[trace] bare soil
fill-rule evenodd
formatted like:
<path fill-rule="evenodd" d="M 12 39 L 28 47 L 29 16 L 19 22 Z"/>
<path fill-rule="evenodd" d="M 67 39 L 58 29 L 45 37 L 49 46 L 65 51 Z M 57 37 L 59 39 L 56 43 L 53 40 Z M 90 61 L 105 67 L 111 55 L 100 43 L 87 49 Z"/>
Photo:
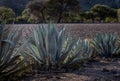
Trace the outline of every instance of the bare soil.
<path fill-rule="evenodd" d="M 99 61 L 95 61 L 88 63 L 83 67 L 85 68 L 81 68 L 78 70 L 67 73 L 37 73 L 31 76 L 25 77 L 24 78 L 22 81 L 120 81 L 120 58 L 116 58 L 118 59 L 103 60 Z"/>
<path fill-rule="evenodd" d="M 105 23 L 103 24 L 57 24 L 60 30 L 62 26 L 63 28 L 63 26 L 66 27 L 66 32 L 70 32 L 72 36 L 76 37 L 85 38 L 92 38 L 95 34 L 103 32 L 101 33 L 111 33 L 120 34 L 120 23 L 107 23 L 109 24 Z M 40 26 L 42 24 L 15 24 L 13 25 L 9 24 L 5 26 L 7 27 L 11 27 L 12 29 L 10 30 L 14 30 L 18 28 L 21 29 L 23 29 L 23 33 L 26 34 L 27 33 L 28 35 L 30 29 L 32 31 L 33 28 L 36 28 L 36 26 Z M 46 23 L 45 26 L 47 25 Z"/>

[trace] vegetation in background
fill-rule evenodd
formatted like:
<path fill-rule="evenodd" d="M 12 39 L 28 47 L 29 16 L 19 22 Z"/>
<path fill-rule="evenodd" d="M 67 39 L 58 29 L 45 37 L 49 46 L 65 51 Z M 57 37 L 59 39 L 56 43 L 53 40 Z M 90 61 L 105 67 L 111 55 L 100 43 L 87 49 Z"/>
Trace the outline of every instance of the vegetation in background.
<path fill-rule="evenodd" d="M 105 20 L 106 23 L 113 23 L 117 22 L 117 19 L 113 17 L 106 17 Z"/>
<path fill-rule="evenodd" d="M 8 24 L 9 23 L 14 23 L 12 22 L 19 23 L 45 23 L 49 22 L 62 23 L 97 23 L 110 23 L 119 22 L 119 9 L 115 9 L 110 7 L 106 5 L 95 4 L 92 8 L 87 11 L 82 11 L 82 8 L 80 6 L 80 2 L 77 0 L 71 0 L 73 1 L 65 0 L 39 0 L 32 0 L 27 4 L 25 9 L 22 11 L 21 15 L 17 15 L 17 17 L 15 17 L 15 14 L 13 10 L 9 8 L 3 7 L 0 8 L 0 13 L 1 11 L 0 17 L 0 21 L 2 20 L 6 20 Z"/>
<path fill-rule="evenodd" d="M 96 17 L 99 17 L 101 21 L 104 21 L 106 17 L 110 17 L 117 18 L 117 10 L 111 8 L 107 6 L 103 5 L 102 5 L 97 4 L 93 6 L 90 10 L 90 11 L 94 13 L 92 14 Z"/>
<path fill-rule="evenodd" d="M 109 6 L 97 4 L 92 7 L 89 11 L 83 12 L 80 11 L 80 7 L 77 3 L 79 2 L 75 1 L 74 2 L 74 3 L 70 1 L 71 2 L 70 4 L 69 1 L 68 0 L 69 6 L 68 4 L 68 8 L 64 6 L 63 6 L 62 7 L 62 1 L 59 2 L 59 1 L 54 2 L 55 3 L 61 4 L 61 5 L 54 5 L 56 4 L 52 5 L 53 1 L 49 0 L 51 1 L 33 1 L 28 4 L 26 10 L 25 8 L 24 13 L 25 11 L 27 12 L 22 15 L 28 17 L 29 22 L 31 22 L 30 19 L 32 19 L 36 22 L 34 23 L 45 23 L 50 21 L 55 22 L 67 23 L 74 22 L 72 23 L 77 22 L 89 23 L 104 22 L 109 23 L 118 22 L 118 16 L 117 11 L 118 13 L 117 9 L 110 8 Z M 67 4 L 67 1 L 63 1 L 63 5 L 65 5 Z"/>
<path fill-rule="evenodd" d="M 120 22 L 120 10 L 119 8 L 117 13 L 118 17 L 118 22 Z"/>
<path fill-rule="evenodd" d="M 92 23 L 97 22 L 108 22 L 106 23 L 110 22 L 108 23 L 113 22 L 117 22 L 117 10 L 116 10 L 105 5 L 101 5 L 97 4 L 95 5 L 88 11 L 81 13 L 80 14 L 81 18 L 82 16 L 82 22 L 88 22 Z"/>
<path fill-rule="evenodd" d="M 96 4 L 100 4 L 110 6 L 111 8 L 115 8 L 116 9 L 120 8 L 120 7 L 119 3 L 120 5 L 120 0 L 78 0 L 79 2 L 80 7 L 81 5 L 81 11 L 87 11 Z M 5 6 L 13 9 L 15 12 L 17 16 L 21 14 L 21 13 L 24 9 L 26 5 L 29 1 L 33 1 L 31 0 L 0 0 L 0 6 Z"/>
<path fill-rule="evenodd" d="M 80 10 L 79 3 L 77 0 L 68 1 L 70 0 L 42 0 L 38 1 L 40 0 L 34 0 L 36 1 L 31 1 L 27 4 L 27 8 L 29 9 L 30 14 L 34 15 L 36 17 L 38 22 L 46 23 L 47 21 L 51 21 L 59 23 L 63 22 L 68 16 L 69 18 L 69 15 L 73 15 L 75 16 L 78 12 L 79 14 L 79 8 Z"/>
<path fill-rule="evenodd" d="M 10 8 L 4 7 L 0 7 L 0 22 L 5 21 L 8 23 L 10 23 L 14 21 L 15 19 L 15 12 Z"/>

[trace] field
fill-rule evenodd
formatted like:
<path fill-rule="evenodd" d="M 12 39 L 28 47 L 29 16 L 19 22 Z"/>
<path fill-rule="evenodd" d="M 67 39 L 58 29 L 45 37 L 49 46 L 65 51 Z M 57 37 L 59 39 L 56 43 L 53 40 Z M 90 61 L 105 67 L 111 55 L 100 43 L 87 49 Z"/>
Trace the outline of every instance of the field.
<path fill-rule="evenodd" d="M 68 73 L 39 73 L 31 74 L 26 77 L 23 78 L 22 81 L 120 81 L 120 58 L 106 59 L 98 60 L 99 58 L 94 61 L 91 62 L 84 65 L 84 67 L 79 69 L 79 71 L 71 71 Z M 101 32 L 103 33 L 107 33 L 112 32 L 110 33 L 120 34 L 120 23 L 112 24 L 113 23 L 109 24 L 64 24 L 64 26 L 66 26 L 67 30 L 67 32 L 70 31 L 71 35 L 75 37 L 86 38 L 91 38 L 96 34 Z M 8 27 L 12 30 L 15 30 L 16 28 L 21 29 L 23 29 L 23 39 L 27 34 L 30 35 L 32 34 L 28 31 L 30 30 L 32 33 L 32 28 L 34 28 L 38 25 L 34 24 L 21 24 L 9 25 L 9 24 L 5 26 Z M 58 24 L 59 28 L 60 26 L 60 29 L 63 24 Z"/>
<path fill-rule="evenodd" d="M 109 24 L 58 24 L 58 27 L 59 25 L 61 29 L 61 26 L 65 26 L 67 30 L 67 33 L 69 31 L 70 32 L 72 36 L 76 37 L 85 38 L 91 38 L 97 33 L 101 33 L 99 32 L 105 33 L 109 33 L 109 32 L 113 33 L 113 32 L 117 34 L 119 34 L 120 32 L 120 23 L 112 24 L 113 23 Z M 9 25 L 8 23 L 7 27 L 11 27 L 11 28 L 15 29 L 19 27 L 19 29 L 24 29 L 22 30 L 26 33 L 28 33 L 28 29 L 34 28 L 39 25 L 37 24 L 38 25 L 34 24 L 21 24 Z"/>

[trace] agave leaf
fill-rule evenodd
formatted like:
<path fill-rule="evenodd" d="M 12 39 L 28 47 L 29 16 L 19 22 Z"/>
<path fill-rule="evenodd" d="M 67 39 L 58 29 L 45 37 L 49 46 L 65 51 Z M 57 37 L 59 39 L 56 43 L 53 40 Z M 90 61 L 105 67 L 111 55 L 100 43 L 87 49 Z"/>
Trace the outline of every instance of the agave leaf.
<path fill-rule="evenodd" d="M 112 55 L 113 54 L 117 52 L 115 52 L 116 48 L 116 39 L 117 37 L 112 33 L 108 34 L 100 34 L 96 35 L 93 42 L 92 41 L 92 46 L 99 55 L 105 57 L 111 57 Z"/>
<path fill-rule="evenodd" d="M 66 30 L 64 26 L 58 33 L 57 27 L 54 25 L 48 25 L 48 27 L 47 27 L 43 25 L 42 25 L 40 26 L 33 31 L 33 35 L 27 47 L 27 51 L 25 52 L 23 52 L 33 57 L 41 66 L 41 68 L 43 68 L 47 70 L 55 68 L 54 69 L 62 68 L 66 65 L 68 65 L 74 62 L 76 62 L 75 60 L 79 57 L 83 59 L 84 58 L 88 58 L 90 55 L 87 56 L 88 53 L 91 53 L 91 50 L 89 44 L 80 40 L 78 41 L 81 41 L 79 44 L 77 39 L 73 39 L 68 33 L 68 36 L 65 35 L 65 30 Z M 86 49 L 85 50 L 85 51 L 82 50 Z M 79 60 L 81 60 L 80 58 Z M 85 44 L 82 44 L 83 43 Z"/>
<path fill-rule="evenodd" d="M 1 37 L 0 42 L 0 67 L 1 79 L 3 76 L 7 76 L 5 77 L 10 76 L 11 76 L 10 73 L 14 72 L 21 69 L 20 65 L 24 65 L 24 63 L 28 63 L 24 60 L 23 62 L 22 58 L 21 60 L 19 56 L 22 56 L 21 53 L 20 53 L 27 43 L 27 41 L 22 44 L 24 45 L 20 46 L 16 51 L 16 46 L 19 39 L 17 38 L 20 38 L 21 34 L 22 33 L 18 34 L 17 31 L 12 32 L 11 30 L 8 34 L 7 39 L 3 40 Z M 21 30 L 20 32 L 22 32 Z"/>

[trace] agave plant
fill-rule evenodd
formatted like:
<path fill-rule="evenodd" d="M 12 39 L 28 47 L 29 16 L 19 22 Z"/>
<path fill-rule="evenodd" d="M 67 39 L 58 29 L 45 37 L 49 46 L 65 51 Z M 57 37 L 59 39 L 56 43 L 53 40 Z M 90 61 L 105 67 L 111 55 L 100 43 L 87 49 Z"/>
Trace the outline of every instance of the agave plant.
<path fill-rule="evenodd" d="M 7 77 L 7 79 L 9 79 L 8 77 L 16 75 L 24 71 L 25 68 L 26 70 L 28 63 L 27 65 L 27 60 L 24 59 L 24 55 L 23 57 L 20 52 L 21 52 L 22 48 L 24 47 L 26 43 L 25 43 L 20 47 L 17 49 L 16 48 L 17 42 L 18 44 L 18 39 L 19 39 L 22 33 L 22 30 L 21 32 L 20 30 L 18 35 L 17 31 L 12 32 L 12 31 L 9 32 L 7 37 L 6 39 L 2 38 L 5 36 L 3 36 L 4 30 L 4 26 L 2 23 L 0 26 L 1 31 L 0 29 L 0 80 L 3 81 L 6 79 L 5 77 Z"/>
<path fill-rule="evenodd" d="M 30 55 L 40 64 L 42 69 L 48 70 L 55 69 L 60 69 L 75 63 L 76 62 L 80 61 L 81 59 L 85 59 L 83 58 L 85 53 L 87 54 L 90 53 L 89 45 L 88 47 L 85 47 L 89 44 L 86 42 L 84 42 L 84 46 L 83 43 L 83 41 L 74 39 L 69 36 L 71 35 L 66 36 L 65 33 L 65 27 L 63 27 L 58 33 L 57 27 L 55 25 L 51 24 L 49 24 L 48 27 L 46 27 L 43 25 L 42 25 L 37 28 L 33 30 L 33 35 L 27 47 L 27 49 L 28 49 L 26 53 Z M 83 48 L 81 47 L 83 46 Z"/>
<path fill-rule="evenodd" d="M 107 34 L 100 33 L 96 35 L 91 43 L 92 46 L 96 52 L 98 54 L 102 57 L 107 57 L 105 58 L 109 57 L 112 57 L 112 55 L 117 53 L 117 49 L 118 49 L 116 46 L 117 36 L 115 34 L 111 33 Z"/>
<path fill-rule="evenodd" d="M 120 57 L 120 36 L 118 36 L 116 46 L 116 54 L 113 56 L 117 57 Z"/>

